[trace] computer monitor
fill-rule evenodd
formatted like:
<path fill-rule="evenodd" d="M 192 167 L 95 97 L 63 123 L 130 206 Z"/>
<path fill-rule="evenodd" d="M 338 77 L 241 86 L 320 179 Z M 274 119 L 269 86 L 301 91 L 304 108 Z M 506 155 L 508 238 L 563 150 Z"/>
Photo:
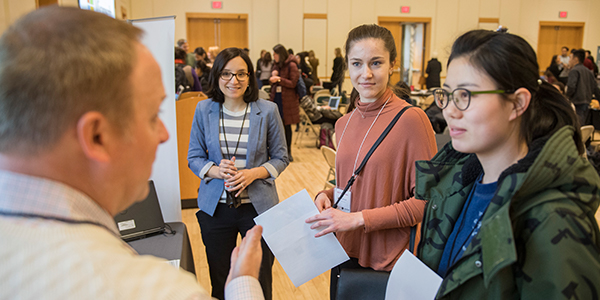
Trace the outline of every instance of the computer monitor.
<path fill-rule="evenodd" d="M 332 109 L 338 109 L 339 103 L 340 105 L 341 97 L 330 97 L 328 106 Z"/>

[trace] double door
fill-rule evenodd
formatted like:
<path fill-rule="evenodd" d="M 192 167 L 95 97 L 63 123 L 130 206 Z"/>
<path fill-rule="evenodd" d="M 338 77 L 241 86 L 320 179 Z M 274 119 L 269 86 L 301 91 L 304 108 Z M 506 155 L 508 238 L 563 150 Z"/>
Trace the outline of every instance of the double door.
<path fill-rule="evenodd" d="M 186 13 L 187 23 L 187 37 L 191 52 L 197 47 L 202 47 L 206 50 L 212 46 L 218 46 L 221 50 L 229 47 L 248 48 L 248 14 L 220 14 L 198 13 Z"/>
<path fill-rule="evenodd" d="M 561 47 L 565 46 L 570 49 L 578 49 L 582 47 L 583 37 L 583 31 L 585 23 L 573 22 L 540 22 L 537 55 L 540 72 L 542 74 L 550 64 L 552 59 L 553 55 L 561 55 Z"/>

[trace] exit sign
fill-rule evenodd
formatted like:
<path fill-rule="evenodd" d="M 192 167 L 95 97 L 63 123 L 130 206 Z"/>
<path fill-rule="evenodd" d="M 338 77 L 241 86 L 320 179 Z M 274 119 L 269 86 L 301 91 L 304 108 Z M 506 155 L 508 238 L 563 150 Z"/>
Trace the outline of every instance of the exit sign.
<path fill-rule="evenodd" d="M 559 18 L 567 18 L 567 11 L 560 11 L 559 14 Z"/>
<path fill-rule="evenodd" d="M 401 13 L 410 13 L 410 6 L 401 6 Z"/>
<path fill-rule="evenodd" d="M 212 1 L 212 8 L 215 9 L 221 9 L 222 7 L 222 2 L 220 1 Z"/>

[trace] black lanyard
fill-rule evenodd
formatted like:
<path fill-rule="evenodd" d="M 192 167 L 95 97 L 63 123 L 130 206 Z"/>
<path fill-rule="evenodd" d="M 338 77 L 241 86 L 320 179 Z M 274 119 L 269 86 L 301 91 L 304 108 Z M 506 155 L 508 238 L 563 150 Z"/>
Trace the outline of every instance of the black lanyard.
<path fill-rule="evenodd" d="M 223 104 L 221 105 L 220 114 L 221 120 L 223 133 L 225 142 L 228 159 L 231 160 L 231 158 L 237 154 L 237 152 L 241 137 L 243 130 L 246 117 L 249 105 L 247 103 L 244 115 L 243 120 L 238 137 L 238 138 L 234 152 L 232 156 L 229 152 L 229 150 L 228 143 L 226 138 L 226 134 L 224 121 L 223 108 Z"/>
<path fill-rule="evenodd" d="M 337 201 L 334 203 L 333 208 L 337 208 L 339 202 L 345 194 L 353 184 L 356 178 L 360 173 L 368 160 L 372 154 L 379 145 L 387 135 L 395 124 L 396 124 L 398 120 L 405 111 L 412 106 L 406 106 L 398 113 L 382 133 L 366 155 L 363 160 L 359 166 L 354 172 L 348 181 L 346 186 L 340 195 Z"/>

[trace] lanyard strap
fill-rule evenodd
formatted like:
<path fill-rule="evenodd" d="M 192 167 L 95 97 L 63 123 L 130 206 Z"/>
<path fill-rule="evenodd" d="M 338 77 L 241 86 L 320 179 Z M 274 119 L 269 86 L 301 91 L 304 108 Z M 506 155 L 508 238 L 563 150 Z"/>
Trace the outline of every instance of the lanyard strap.
<path fill-rule="evenodd" d="M 357 177 L 360 173 L 368 160 L 372 154 L 375 150 L 380 144 L 390 131 L 395 124 L 396 124 L 398 120 L 405 111 L 412 106 L 406 106 L 398 113 L 382 133 L 366 155 L 363 160 L 359 166 L 354 172 L 348 181 L 346 186 L 335 203 L 334 202 L 333 208 L 337 208 L 339 202 L 352 185 Z"/>
<path fill-rule="evenodd" d="M 226 149 L 229 161 L 231 158 L 237 154 L 238 147 L 240 142 L 241 136 L 243 132 L 244 125 L 248 110 L 248 105 L 247 103 L 242 123 L 238 137 L 238 141 L 237 141 L 235 150 L 234 151 L 233 155 L 230 154 L 227 140 L 226 135 L 224 119 L 223 108 L 223 104 L 222 103 L 220 110 L 220 114 L 223 132 Z"/>

